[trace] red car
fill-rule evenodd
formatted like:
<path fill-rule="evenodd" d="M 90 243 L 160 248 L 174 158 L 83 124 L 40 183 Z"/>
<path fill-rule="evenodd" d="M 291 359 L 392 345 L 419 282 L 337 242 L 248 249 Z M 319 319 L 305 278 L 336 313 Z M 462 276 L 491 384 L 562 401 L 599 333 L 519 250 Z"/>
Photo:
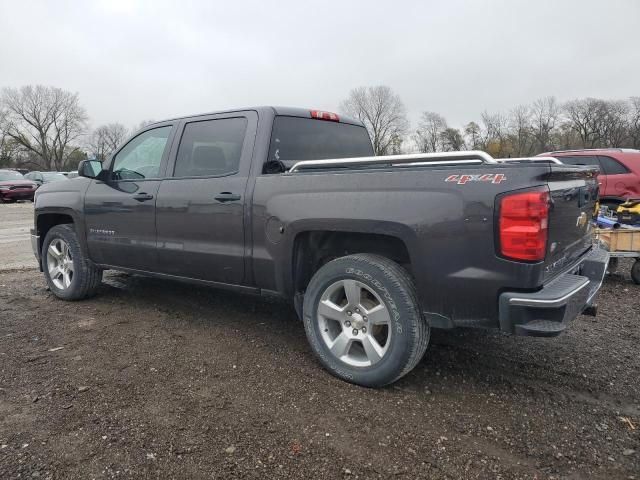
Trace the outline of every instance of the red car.
<path fill-rule="evenodd" d="M 600 203 L 615 210 L 619 204 L 630 198 L 640 198 L 640 150 L 621 148 L 611 148 L 609 149 L 593 149 L 558 151 L 544 153 L 539 156 L 549 156 L 557 158 L 564 163 L 569 164 L 595 165 L 600 167 L 600 173 L 598 178 L 600 183 Z"/>
<path fill-rule="evenodd" d="M 14 170 L 0 170 L 0 202 L 14 202 L 18 200 L 29 200 L 33 201 L 35 192 L 37 188 L 37 184 L 24 178 L 22 174 Z"/>

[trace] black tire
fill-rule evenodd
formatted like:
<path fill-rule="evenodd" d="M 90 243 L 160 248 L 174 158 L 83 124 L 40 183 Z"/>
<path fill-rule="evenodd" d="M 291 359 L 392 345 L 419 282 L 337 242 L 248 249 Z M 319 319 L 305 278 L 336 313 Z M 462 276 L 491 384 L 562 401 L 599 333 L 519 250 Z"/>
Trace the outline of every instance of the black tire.
<path fill-rule="evenodd" d="M 634 282 L 635 283 L 639 285 L 640 285 L 640 260 L 636 260 L 633 265 L 631 269 L 631 277 Z"/>
<path fill-rule="evenodd" d="M 431 330 L 420 309 L 413 280 L 406 270 L 396 263 L 382 256 L 370 254 L 357 254 L 339 258 L 326 264 L 317 271 L 311 280 L 305 294 L 303 308 L 303 317 L 306 333 L 312 349 L 323 366 L 336 377 L 352 383 L 367 387 L 380 387 L 393 383 L 411 371 L 423 357 L 428 345 Z M 391 333 L 388 340 L 389 344 L 388 348 L 380 360 L 368 366 L 354 366 L 346 363 L 332 353 L 322 336 L 318 319 L 318 306 L 325 291 L 340 280 L 355 280 L 371 291 L 377 294 L 389 313 Z"/>
<path fill-rule="evenodd" d="M 94 295 L 101 283 L 103 271 L 92 264 L 82 253 L 73 224 L 62 224 L 53 227 L 49 230 L 45 238 L 42 248 L 42 265 L 46 281 L 52 293 L 63 300 L 73 301 L 88 298 Z M 70 285 L 66 288 L 58 288 L 54 283 L 49 272 L 49 262 L 47 253 L 50 245 L 59 238 L 68 245 L 73 265 L 73 274 Z"/>

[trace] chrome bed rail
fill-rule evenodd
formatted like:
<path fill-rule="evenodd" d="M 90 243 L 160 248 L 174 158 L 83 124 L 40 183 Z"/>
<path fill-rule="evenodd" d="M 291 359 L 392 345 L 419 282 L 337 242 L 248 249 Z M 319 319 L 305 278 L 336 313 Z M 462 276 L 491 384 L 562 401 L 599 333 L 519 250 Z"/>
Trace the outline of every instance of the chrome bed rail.
<path fill-rule="evenodd" d="M 562 162 L 552 157 L 535 157 L 495 159 L 484 151 L 468 151 L 444 152 L 362 157 L 298 161 L 286 172 L 289 174 L 316 168 L 345 167 L 351 167 L 387 164 L 394 167 L 399 166 L 442 165 L 476 164 L 491 164 L 495 165 L 510 162 L 541 161 L 561 164 Z"/>

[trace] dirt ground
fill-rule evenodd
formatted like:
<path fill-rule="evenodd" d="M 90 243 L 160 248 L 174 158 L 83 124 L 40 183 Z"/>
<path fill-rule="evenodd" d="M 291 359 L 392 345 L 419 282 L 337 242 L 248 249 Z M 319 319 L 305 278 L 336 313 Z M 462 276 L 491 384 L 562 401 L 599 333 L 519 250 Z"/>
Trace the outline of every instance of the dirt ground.
<path fill-rule="evenodd" d="M 625 263 L 620 274 L 609 277 L 602 288 L 599 317 L 579 317 L 566 334 L 554 339 L 523 338 L 475 331 L 438 332 L 419 367 L 392 387 L 373 391 L 347 384 L 328 375 L 313 358 L 301 325 L 291 307 L 279 301 L 109 272 L 98 297 L 73 304 L 60 301 L 47 291 L 41 273 L 32 269 L 0 271 L 0 478 L 335 478 L 640 479 L 640 288 L 631 282 Z M 0 266 L 9 265 L 5 251 L 0 247 Z"/>

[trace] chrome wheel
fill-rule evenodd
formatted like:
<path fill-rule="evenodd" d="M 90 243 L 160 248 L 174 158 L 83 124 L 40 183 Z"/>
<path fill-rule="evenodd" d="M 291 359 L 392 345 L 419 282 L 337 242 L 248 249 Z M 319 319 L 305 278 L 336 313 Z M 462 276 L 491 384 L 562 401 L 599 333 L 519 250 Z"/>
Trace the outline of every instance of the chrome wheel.
<path fill-rule="evenodd" d="M 68 244 L 63 240 L 59 238 L 55 238 L 50 244 L 47 250 L 47 264 L 49 276 L 55 287 L 61 290 L 69 288 L 73 279 L 74 267 L 70 249 Z"/>
<path fill-rule="evenodd" d="M 386 354 L 390 345 L 391 331 L 391 323 L 389 311 L 378 295 L 365 284 L 353 279 L 345 279 L 334 283 L 327 288 L 322 295 L 317 310 L 317 320 L 321 336 L 327 347 L 336 358 L 351 366 L 366 367 L 378 363 Z"/>

